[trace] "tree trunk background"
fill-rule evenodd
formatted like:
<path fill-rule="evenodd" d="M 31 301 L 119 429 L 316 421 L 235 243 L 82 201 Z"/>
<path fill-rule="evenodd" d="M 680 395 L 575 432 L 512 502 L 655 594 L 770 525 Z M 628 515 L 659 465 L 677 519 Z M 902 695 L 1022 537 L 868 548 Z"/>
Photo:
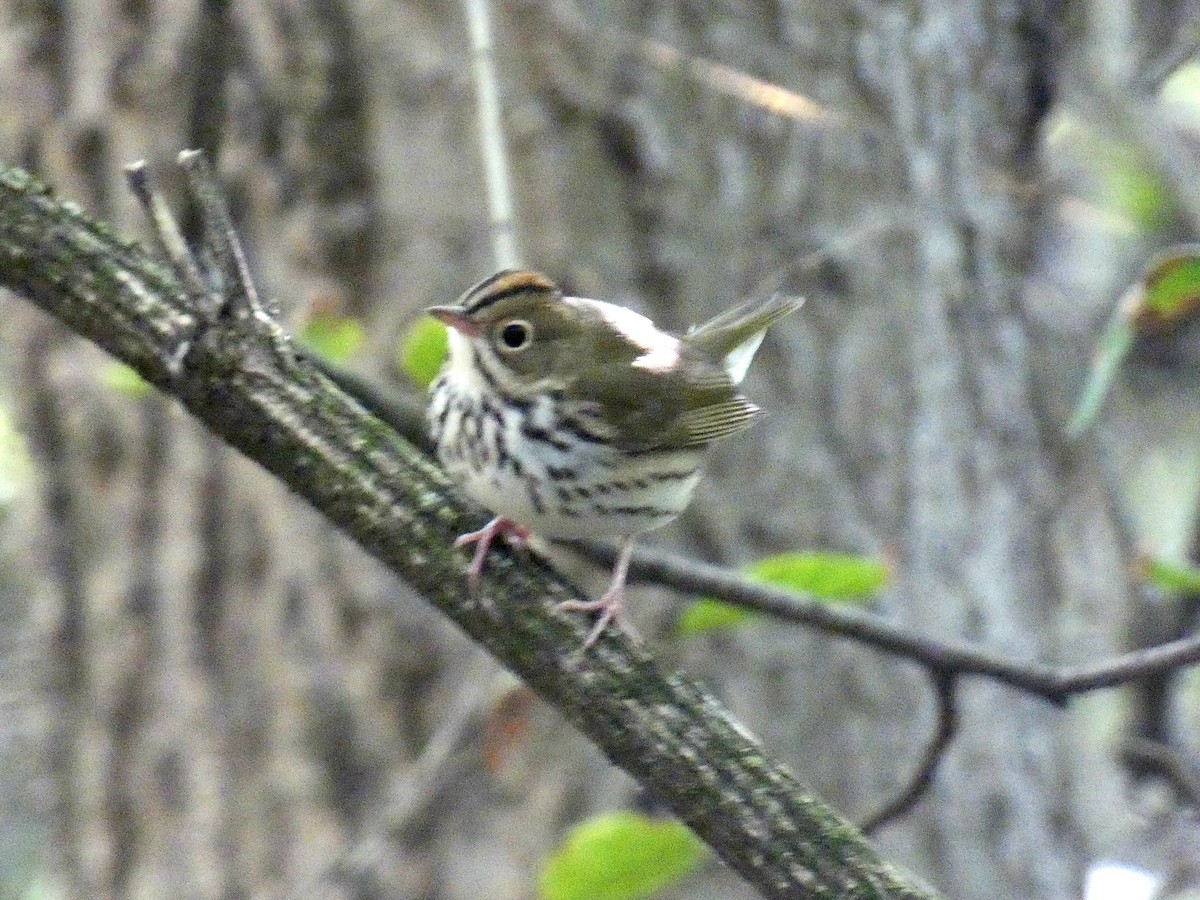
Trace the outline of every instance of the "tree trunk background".
<path fill-rule="evenodd" d="M 650 541 L 733 566 L 776 551 L 818 548 L 883 556 L 896 576 L 878 612 L 936 637 L 970 640 L 1027 660 L 1075 664 L 1122 650 L 1142 606 L 1129 569 L 1141 535 L 1124 505 L 1113 461 L 1143 436 L 1116 414 L 1077 446 L 1061 437 L 1099 328 L 1147 246 L 1065 221 L 1043 125 L 1054 103 L 1084 102 L 1098 47 L 1123 46 L 1129 73 L 1169 45 L 1185 14 L 1097 1 L 1059 19 L 1056 4 L 967 2 L 628 3 L 503 0 L 494 11 L 524 258 L 579 293 L 625 302 L 678 329 L 707 318 L 774 276 L 811 297 L 802 314 L 771 333 L 746 388 L 771 415 L 748 437 L 718 447 L 691 511 Z M 27 436 L 37 473 L 1 527 L 8 719 L 2 775 L 5 866 L 42 874 L 73 896 L 262 896 L 529 897 L 539 864 L 582 815 L 633 803 L 637 790 L 545 707 L 534 707 L 529 735 L 495 761 L 485 725 L 506 678 L 453 628 L 263 473 L 223 448 L 163 399 L 112 389 L 112 362 L 24 305 L 5 299 L 0 326 L 2 398 Z M 464 14 L 456 3 L 360 1 L 68 3 L 0 1 L 0 152 L 130 234 L 144 233 L 120 167 L 142 157 L 169 186 L 175 155 L 207 132 L 192 103 L 200 81 L 229 66 L 224 109 L 204 106 L 221 133 L 219 162 L 261 286 L 294 325 L 314 309 L 336 308 L 370 323 L 362 371 L 387 379 L 398 338 L 426 305 L 446 301 L 493 268 Z M 882 851 L 959 900 L 1080 897 L 1084 870 L 1095 858 L 1124 858 L 1196 875 L 1200 842 L 1169 796 L 1131 781 L 1114 752 L 1126 726 L 1122 697 L 1105 692 L 1059 708 L 974 680 L 962 690 L 961 731 L 921 804 L 877 835 Z M 867 816 L 902 788 L 934 726 L 933 692 L 916 667 L 771 621 L 683 645 L 670 641 L 671 596 L 637 589 L 638 627 L 662 653 L 703 678 L 817 793 L 854 818 Z M 752 74 L 831 109 L 817 121 L 777 114 L 710 87 L 685 68 L 654 64 L 647 40 Z M 675 896 L 751 897 L 750 889 L 712 864 Z M 203 17 L 229 17 L 209 44 Z M 407 611 L 401 623 L 387 608 L 398 593 Z"/>

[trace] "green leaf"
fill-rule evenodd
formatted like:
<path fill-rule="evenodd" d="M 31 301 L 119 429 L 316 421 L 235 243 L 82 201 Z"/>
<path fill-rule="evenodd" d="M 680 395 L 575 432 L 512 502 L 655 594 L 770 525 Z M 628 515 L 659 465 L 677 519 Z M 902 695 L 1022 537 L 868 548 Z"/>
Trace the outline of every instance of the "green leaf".
<path fill-rule="evenodd" d="M 1155 172 L 1151 162 L 1135 151 L 1119 146 L 1111 146 L 1108 153 L 1098 153 L 1105 205 L 1115 212 L 1133 221 L 1144 230 L 1161 228 L 1169 221 L 1174 209 L 1172 199 L 1165 183 Z"/>
<path fill-rule="evenodd" d="M 595 817 L 577 826 L 547 863 L 540 876 L 539 895 L 542 900 L 640 900 L 679 880 L 695 868 L 705 853 L 704 845 L 682 824 L 673 820 L 660 820 L 632 812 L 618 812 Z"/>
<path fill-rule="evenodd" d="M 1156 256 L 1147 267 L 1140 279 L 1129 288 L 1108 322 L 1098 344 L 1086 384 L 1067 427 L 1067 436 L 1077 438 L 1093 423 L 1138 334 L 1161 332 L 1177 326 L 1178 320 L 1200 310 L 1200 245 L 1185 245 L 1174 247 Z"/>
<path fill-rule="evenodd" d="M 712 599 L 706 598 L 690 603 L 680 617 L 677 626 L 677 634 L 681 637 L 691 637 L 707 632 L 735 628 L 755 618 L 755 614 L 744 608 Z"/>
<path fill-rule="evenodd" d="M 831 553 L 787 553 L 765 558 L 751 565 L 746 571 L 747 576 L 753 580 L 828 601 L 854 601 L 867 599 L 886 586 L 889 576 L 886 566 L 880 561 L 859 555 Z"/>
<path fill-rule="evenodd" d="M 889 577 L 885 564 L 871 558 L 849 554 L 821 553 L 787 553 L 765 558 L 747 567 L 744 572 L 748 579 L 820 600 L 835 602 L 866 600 L 885 586 Z M 711 598 L 705 598 L 690 604 L 679 620 L 677 632 L 680 637 L 691 637 L 707 632 L 737 627 L 757 617 L 753 611 Z"/>
<path fill-rule="evenodd" d="M 1179 245 L 1160 255 L 1151 266 L 1144 277 L 1145 292 L 1143 300 L 1145 308 L 1156 318 L 1168 322 L 1197 308 L 1200 304 L 1200 245 Z"/>
<path fill-rule="evenodd" d="M 436 377 L 448 353 L 448 339 L 446 326 L 426 315 L 415 322 L 408 330 L 401 343 L 398 356 L 399 368 L 419 387 L 428 387 Z"/>
<path fill-rule="evenodd" d="M 1085 176 L 1084 187 L 1089 201 L 1142 231 L 1163 228 L 1175 213 L 1176 205 L 1167 184 L 1158 174 L 1155 162 L 1134 142 L 1116 140 L 1103 130 L 1103 124 L 1092 122 L 1066 112 L 1049 117 L 1045 138 L 1046 144 L 1055 156 L 1073 161 Z"/>
<path fill-rule="evenodd" d="M 1118 308 L 1107 325 L 1094 355 L 1090 372 L 1079 401 L 1067 426 L 1066 433 L 1072 439 L 1078 438 L 1094 421 L 1124 360 L 1133 346 L 1134 329 L 1127 313 L 1123 308 Z"/>
<path fill-rule="evenodd" d="M 1144 572 L 1146 580 L 1167 594 L 1200 594 L 1200 567 L 1181 563 L 1168 562 L 1160 559 L 1148 559 L 1145 563 Z"/>
<path fill-rule="evenodd" d="M 361 323 L 356 319 L 324 313 L 316 313 L 309 318 L 300 333 L 300 340 L 323 358 L 332 363 L 344 363 L 351 359 L 360 351 L 366 340 L 366 333 Z"/>
<path fill-rule="evenodd" d="M 121 363 L 112 362 L 106 365 L 102 371 L 102 380 L 104 385 L 116 393 L 135 399 L 144 399 L 154 391 L 153 387 L 138 374 L 133 368 Z"/>

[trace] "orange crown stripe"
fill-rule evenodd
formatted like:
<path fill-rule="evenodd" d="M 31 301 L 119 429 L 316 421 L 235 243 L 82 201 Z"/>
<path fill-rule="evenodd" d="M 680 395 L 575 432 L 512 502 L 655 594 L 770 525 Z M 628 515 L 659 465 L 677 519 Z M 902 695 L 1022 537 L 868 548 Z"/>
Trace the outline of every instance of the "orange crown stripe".
<path fill-rule="evenodd" d="M 547 277 L 537 272 L 525 270 L 503 270 L 478 283 L 464 294 L 461 303 L 468 314 L 472 314 L 505 298 L 526 291 L 550 292 L 556 294 L 560 292 L 558 286 Z"/>

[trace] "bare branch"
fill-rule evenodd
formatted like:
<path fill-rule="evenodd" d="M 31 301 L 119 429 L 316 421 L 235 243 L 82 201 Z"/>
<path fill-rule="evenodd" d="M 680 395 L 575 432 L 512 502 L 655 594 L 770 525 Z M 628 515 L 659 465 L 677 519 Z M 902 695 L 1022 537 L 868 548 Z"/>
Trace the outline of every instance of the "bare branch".
<path fill-rule="evenodd" d="M 938 703 L 937 726 L 935 733 L 924 753 L 920 764 L 906 789 L 897 797 L 861 823 L 860 828 L 866 834 L 872 834 L 886 823 L 907 813 L 931 786 L 939 764 L 957 732 L 959 723 L 956 700 L 956 678 L 945 672 L 934 675 L 933 680 Z"/>

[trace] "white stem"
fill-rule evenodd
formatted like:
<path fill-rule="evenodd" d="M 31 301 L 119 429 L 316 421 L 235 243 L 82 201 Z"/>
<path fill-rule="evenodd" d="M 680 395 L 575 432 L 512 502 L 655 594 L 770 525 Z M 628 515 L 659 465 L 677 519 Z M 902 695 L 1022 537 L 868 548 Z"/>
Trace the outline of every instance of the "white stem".
<path fill-rule="evenodd" d="M 496 260 L 499 268 L 518 268 L 520 264 L 515 235 L 512 192 L 502 125 L 498 83 L 492 54 L 493 44 L 487 0 L 464 0 L 471 35 L 477 102 L 480 143 L 485 169 L 486 184 Z"/>

